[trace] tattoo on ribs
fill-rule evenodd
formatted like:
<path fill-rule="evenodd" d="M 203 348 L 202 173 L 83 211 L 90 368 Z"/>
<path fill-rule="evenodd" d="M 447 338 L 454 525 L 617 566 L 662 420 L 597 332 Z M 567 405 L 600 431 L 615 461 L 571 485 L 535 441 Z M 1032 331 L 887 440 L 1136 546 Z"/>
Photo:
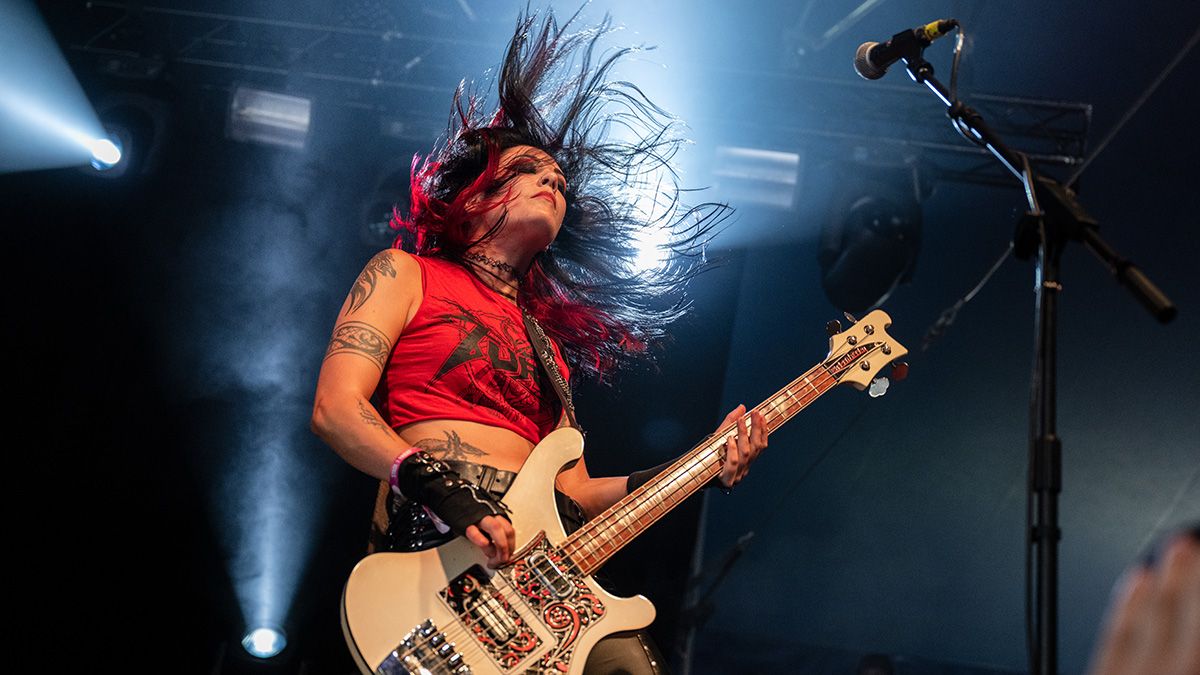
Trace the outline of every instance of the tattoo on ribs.
<path fill-rule="evenodd" d="M 367 425 L 378 428 L 386 433 L 392 432 L 389 426 L 383 423 L 375 409 L 367 405 L 360 400 L 358 406 L 361 418 Z"/>
<path fill-rule="evenodd" d="M 469 460 L 476 458 L 486 457 L 487 453 L 483 450 L 468 443 L 463 442 L 455 431 L 445 431 L 446 440 L 430 438 L 419 440 L 415 446 L 427 451 L 441 459 Z"/>
<path fill-rule="evenodd" d="M 383 371 L 390 349 L 390 343 L 385 334 L 369 324 L 357 321 L 348 321 L 338 325 L 335 329 L 326 354 L 325 359 L 335 354 L 342 353 L 356 354 L 369 359 Z"/>
<path fill-rule="evenodd" d="M 348 315 L 354 313 L 357 309 L 361 308 L 374 292 L 378 281 L 384 275 L 394 278 L 398 275 L 389 255 L 385 250 L 374 256 L 366 265 L 356 280 L 349 294 L 349 306 L 346 313 Z"/>

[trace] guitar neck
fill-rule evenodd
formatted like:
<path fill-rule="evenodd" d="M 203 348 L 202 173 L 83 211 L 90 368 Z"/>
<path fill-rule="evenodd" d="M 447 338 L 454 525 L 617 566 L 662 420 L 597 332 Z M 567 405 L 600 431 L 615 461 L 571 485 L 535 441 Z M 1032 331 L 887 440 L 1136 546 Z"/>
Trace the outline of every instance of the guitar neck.
<path fill-rule="evenodd" d="M 724 460 L 724 440 L 737 431 L 734 425 L 720 430 L 684 455 L 667 469 L 590 521 L 568 538 L 562 548 L 584 574 L 591 574 L 614 554 L 686 499 L 707 484 L 719 474 Z M 769 433 L 774 431 L 835 385 L 837 381 L 826 364 L 818 364 L 755 408 L 764 418 Z M 750 412 L 742 418 L 750 426 Z"/>

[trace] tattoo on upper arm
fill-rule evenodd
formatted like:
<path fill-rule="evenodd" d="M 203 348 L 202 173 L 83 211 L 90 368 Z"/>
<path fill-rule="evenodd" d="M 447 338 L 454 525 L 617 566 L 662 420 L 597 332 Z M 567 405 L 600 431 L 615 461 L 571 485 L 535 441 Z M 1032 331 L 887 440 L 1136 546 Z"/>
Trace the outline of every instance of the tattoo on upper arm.
<path fill-rule="evenodd" d="M 385 275 L 392 278 L 396 278 L 397 272 L 387 251 L 381 251 L 368 262 L 356 280 L 349 294 L 349 306 L 346 312 L 348 316 L 364 305 L 376 289 L 378 280 Z"/>
<path fill-rule="evenodd" d="M 386 433 L 390 435 L 394 435 L 390 427 L 384 424 L 377 412 L 373 407 L 366 405 L 361 399 L 358 404 L 361 419 L 365 423 L 370 426 L 378 428 Z"/>
<path fill-rule="evenodd" d="M 430 452 L 441 459 L 469 460 L 476 458 L 486 457 L 487 453 L 483 450 L 463 441 L 455 431 L 445 431 L 445 440 L 429 438 L 418 441 L 415 446 Z"/>
<path fill-rule="evenodd" d="M 342 353 L 356 354 L 367 358 L 377 365 L 382 371 L 385 366 L 391 346 L 389 340 L 385 334 L 373 326 L 364 322 L 354 321 L 348 321 L 340 324 L 335 328 L 325 358 L 326 359 L 335 354 Z"/>

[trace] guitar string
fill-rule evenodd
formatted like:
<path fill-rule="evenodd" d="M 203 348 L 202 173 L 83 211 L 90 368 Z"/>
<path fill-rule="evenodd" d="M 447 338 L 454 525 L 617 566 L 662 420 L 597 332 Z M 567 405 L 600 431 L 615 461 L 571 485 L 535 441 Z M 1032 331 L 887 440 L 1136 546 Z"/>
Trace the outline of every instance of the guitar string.
<path fill-rule="evenodd" d="M 671 499 L 680 489 L 685 489 L 699 477 L 705 477 L 711 467 L 702 466 L 698 475 L 692 475 L 698 465 L 704 465 L 720 445 L 719 444 L 697 449 L 692 457 L 687 458 L 678 466 L 663 473 L 675 476 L 656 486 L 652 484 L 646 488 L 647 494 L 652 491 L 661 494 L 667 493 L 666 499 Z M 574 550 L 583 550 L 590 547 L 594 540 L 600 539 L 598 550 L 587 552 L 580 558 L 581 562 L 598 558 L 596 566 L 623 546 L 624 542 L 613 547 L 611 551 L 605 551 L 605 542 L 601 535 L 615 527 L 623 526 L 629 515 L 616 515 L 621 509 L 614 509 L 610 514 L 594 521 L 596 525 L 580 535 L 577 541 L 570 541 L 562 547 L 570 553 Z M 777 416 L 786 419 L 797 414 L 824 392 L 813 387 L 814 394 L 805 394 L 803 401 L 797 401 L 794 412 L 791 404 L 786 404 L 782 413 L 777 402 L 786 396 L 796 400 L 795 396 L 790 390 L 803 378 L 811 387 L 813 378 L 824 386 L 826 380 L 834 380 L 833 376 L 826 371 L 813 377 L 813 372 L 821 367 L 817 367 L 800 377 L 755 409 L 767 409 L 764 418 L 770 428 Z M 656 513 L 652 510 L 634 518 L 635 523 L 641 524 L 647 515 L 652 517 L 649 523 L 643 524 L 643 528 L 653 524 L 671 509 L 666 509 Z M 632 501 L 644 501 L 644 494 Z M 688 478 L 677 486 L 684 474 Z"/>
<path fill-rule="evenodd" d="M 820 370 L 814 380 L 822 386 L 835 379 L 827 370 L 817 367 L 798 378 L 754 410 L 768 410 L 762 415 L 770 428 L 778 417 L 785 421 L 800 412 L 819 396 L 828 391 L 829 387 L 819 390 L 813 384 L 812 370 Z M 458 621 L 448 629 L 437 632 L 425 639 L 416 641 L 413 647 L 405 650 L 408 655 L 428 645 L 440 636 L 446 643 L 450 644 L 460 653 L 464 652 L 463 646 L 469 645 L 471 650 L 490 662 L 494 659 L 484 646 L 474 639 L 468 612 L 456 613 Z M 714 465 L 703 466 L 720 447 L 719 443 L 700 448 L 673 472 L 676 477 L 667 481 L 653 491 L 661 493 L 673 484 L 678 484 L 682 475 L 688 476 L 684 486 L 706 476 L 706 469 L 713 469 Z M 587 537 L 574 541 L 570 538 L 560 548 L 577 572 L 582 572 L 578 561 L 569 553 L 568 548 L 582 550 L 602 533 L 618 525 L 621 518 L 614 514 L 601 519 L 611 521 L 615 518 L 617 522 L 609 522 Z M 519 591 L 506 592 L 493 586 L 495 596 L 512 606 Z M 790 390 L 802 379 L 813 389 L 813 393 L 804 393 L 799 400 Z M 603 559 L 615 553 L 624 543 L 606 554 L 602 545 L 599 551 L 583 556 L 585 561 L 598 555 Z M 647 527 L 672 509 L 667 509 L 655 514 L 649 513 L 655 517 L 643 527 Z M 781 412 L 777 400 L 791 398 L 796 404 L 785 404 Z M 679 491 L 683 486 L 677 485 L 670 489 L 672 493 Z M 536 571 L 547 572 L 545 567 L 534 567 Z M 701 473 L 692 475 L 698 465 L 701 469 Z M 553 561 L 545 560 L 546 565 L 553 566 Z M 747 421 L 751 415 L 747 414 L 743 419 Z M 639 517 L 638 522 L 645 518 Z"/>
<path fill-rule="evenodd" d="M 837 379 L 821 364 L 801 376 L 754 409 L 762 412 L 768 427 L 778 426 L 775 422 L 781 418 L 780 425 L 797 414 L 830 389 Z M 628 516 L 619 516 L 615 511 L 597 520 L 606 522 L 592 529 L 597 530 L 577 539 L 573 534 L 559 549 L 578 573 L 584 572 L 572 551 L 584 551 L 583 562 L 595 558 L 593 570 L 628 542 L 623 542 L 606 552 L 601 535 L 621 524 Z M 718 466 L 711 464 L 705 465 L 724 441 L 704 447 L 699 447 L 674 470 L 667 471 L 675 476 L 656 487 L 649 486 L 643 498 L 651 492 L 661 494 L 667 491 L 668 499 L 698 479 L 711 480 L 706 474 Z M 492 657 L 483 645 L 475 641 L 468 619 L 469 611 L 456 614 L 458 620 L 455 625 L 416 643 L 408 652 L 426 646 L 439 635 L 461 652 L 458 642 L 462 641 L 490 661 Z M 673 507 L 657 512 L 651 511 L 635 518 L 635 522 L 647 528 L 672 509 Z M 495 596 L 512 606 L 520 591 L 507 592 L 493 586 Z M 812 393 L 805 392 L 798 398 L 791 390 L 802 380 L 812 389 Z M 588 553 L 585 549 L 596 540 L 601 540 L 599 549 Z M 795 403 L 785 403 L 781 409 L 779 403 L 790 397 Z M 547 572 L 546 567 L 534 567 L 536 571 Z M 642 523 L 646 515 L 653 517 L 648 523 Z M 544 563 L 553 567 L 553 561 L 546 559 Z M 681 486 L 679 478 L 688 476 Z M 749 413 L 741 419 L 749 420 Z M 701 472 L 693 474 L 698 466 Z"/>
<path fill-rule="evenodd" d="M 485 659 L 490 663 L 494 663 L 494 659 L 485 646 L 475 640 L 469 618 L 470 610 L 454 614 L 458 620 L 449 628 L 440 630 L 425 638 L 415 639 L 412 647 L 405 647 L 404 655 L 412 655 L 420 649 L 428 646 L 440 637 L 443 642 L 452 645 L 456 651 L 461 651 L 459 640 L 481 653 L 481 660 Z M 512 585 L 506 577 L 502 577 L 511 591 L 506 591 L 494 585 L 488 584 L 495 591 L 491 595 L 504 601 L 511 606 L 521 599 L 522 593 Z M 523 623 L 528 623 L 526 619 L 513 609 Z M 391 651 L 400 654 L 401 643 Z M 547 564 L 553 566 L 553 561 L 547 559 Z M 574 568 L 579 572 L 578 567 L 571 561 Z M 545 572 L 543 567 L 538 570 Z"/>
<path fill-rule="evenodd" d="M 786 386 L 766 401 L 753 409 L 761 412 L 769 428 L 777 418 L 782 418 L 781 424 L 797 414 L 830 389 L 837 379 L 823 365 L 819 364 Z M 585 551 L 582 561 L 597 558 L 595 569 L 605 560 L 625 545 L 625 541 L 605 554 L 602 540 L 599 550 L 587 554 L 585 550 L 590 544 L 599 539 L 601 534 L 621 524 L 620 520 L 627 517 L 617 515 L 617 509 L 611 513 L 585 525 L 590 530 L 586 533 L 580 531 L 569 537 L 559 549 L 566 557 L 567 562 L 580 574 L 587 576 L 580 563 L 570 551 Z M 718 465 L 704 465 L 714 453 L 718 453 L 723 440 L 719 443 L 697 448 L 692 456 L 683 460 L 683 464 L 673 471 L 669 470 L 664 473 L 672 473 L 676 476 L 659 486 L 649 489 L 639 498 L 643 498 L 652 491 L 662 495 L 671 484 L 669 496 L 673 496 L 685 486 L 705 476 L 708 470 L 715 468 L 720 469 Z M 491 663 L 492 657 L 484 646 L 475 640 L 468 619 L 469 612 L 456 613 L 457 620 L 454 626 L 437 632 L 429 637 L 415 641 L 413 647 L 405 649 L 405 653 L 410 655 L 418 649 L 427 646 L 440 636 L 447 644 L 451 644 L 457 652 L 462 653 L 467 645 Z M 514 589 L 507 592 L 494 586 L 493 596 L 512 606 L 522 593 Z M 646 514 L 652 516 L 652 520 L 642 525 L 642 529 L 651 525 L 672 509 L 672 507 L 656 513 L 652 511 L 636 518 L 635 522 L 640 524 Z M 791 390 L 802 379 L 814 392 L 802 394 L 799 400 Z M 781 411 L 777 402 L 785 397 L 794 400 L 795 404 L 786 404 Z M 828 380 L 831 386 L 818 390 L 813 381 L 824 386 Z M 678 478 L 682 475 L 688 475 L 687 480 L 680 486 Z M 547 573 L 546 567 L 534 567 L 535 571 Z M 545 564 L 554 567 L 554 561 L 545 558 Z M 692 474 L 698 465 L 701 473 Z M 749 422 L 749 413 L 741 418 Z M 522 622 L 526 624 L 526 620 L 517 613 Z M 816 377 L 811 377 L 815 371 Z"/>
<path fill-rule="evenodd" d="M 619 501 L 617 508 L 610 509 L 608 513 L 588 523 L 569 539 L 563 547 L 578 548 L 576 542 L 590 538 L 595 536 L 595 531 L 610 525 L 612 520 L 620 520 L 623 516 L 617 515 L 622 511 L 626 510 Z M 706 447 L 698 446 L 692 452 L 692 456 L 680 459 L 681 464 L 673 473 L 680 473 L 685 466 L 689 472 L 695 469 L 695 460 L 710 454 L 718 446 L 710 445 Z M 814 371 L 820 370 L 822 366 L 816 366 L 794 381 L 767 401 L 775 401 L 785 394 L 795 400 L 795 395 L 790 392 L 802 379 L 811 381 Z M 624 502 L 634 502 L 642 498 L 636 490 L 634 494 L 620 500 Z M 654 482 L 641 490 L 641 494 L 646 494 L 660 478 L 656 478 Z M 771 407 L 778 409 L 778 406 L 772 403 Z M 672 473 L 671 468 L 663 474 Z M 764 408 L 765 404 L 755 409 Z"/>
<path fill-rule="evenodd" d="M 429 647 L 431 642 L 440 638 L 445 643 L 450 644 L 459 652 L 465 651 L 459 643 L 470 645 L 471 649 L 490 661 L 493 656 L 487 651 L 486 647 L 475 640 L 471 626 L 473 622 L 470 617 L 470 611 L 455 613 L 457 621 L 447 629 L 438 631 L 426 638 L 415 640 L 413 646 L 405 650 L 406 654 L 410 655 L 424 647 Z M 702 448 L 698 448 L 696 452 L 674 471 L 676 478 L 666 481 L 656 492 L 661 493 L 670 485 L 679 483 L 679 477 L 686 475 L 685 485 L 705 476 L 715 465 L 703 465 L 717 452 L 720 446 L 718 442 Z M 574 558 L 569 552 L 568 548 L 577 548 L 582 550 L 595 538 L 618 523 L 611 522 L 586 539 L 576 542 L 569 540 L 560 548 L 577 569 L 582 572 Z M 794 405 L 788 404 L 782 413 L 769 413 L 764 415 L 770 427 L 774 417 L 787 417 L 787 411 L 796 406 L 796 413 L 817 397 L 811 394 L 807 394 Z M 514 596 L 520 592 L 508 592 L 493 584 L 494 596 L 513 605 Z M 785 396 L 795 399 L 794 395 L 789 391 L 791 385 L 771 398 L 770 408 L 779 411 L 778 405 L 772 402 Z M 698 465 L 702 469 L 698 475 L 693 473 Z M 678 491 L 678 485 L 671 491 Z M 589 554 L 584 559 L 594 557 Z M 543 566 L 539 571 L 546 572 Z M 765 403 L 758 408 L 767 407 Z M 579 546 L 570 546 L 578 542 Z M 749 419 L 748 414 L 742 419 Z M 598 552 L 604 554 L 603 548 Z M 551 560 L 545 563 L 552 565 Z M 509 581 L 504 577 L 506 585 Z M 613 515 L 606 518 L 611 520 Z"/>
<path fill-rule="evenodd" d="M 628 541 L 621 542 L 609 551 L 605 552 L 606 539 L 610 541 L 615 538 L 608 532 L 617 527 L 625 527 L 624 521 L 629 520 L 633 510 L 637 508 L 630 505 L 638 501 L 645 503 L 644 497 L 652 492 L 661 495 L 666 493 L 666 500 L 706 473 L 704 465 L 720 447 L 720 443 L 697 449 L 694 455 L 684 459 L 682 464 L 659 475 L 672 474 L 673 478 L 666 479 L 656 478 L 654 482 L 645 487 L 646 492 L 631 500 L 625 508 L 611 509 L 609 513 L 590 523 L 587 531 L 580 531 L 566 542 L 562 549 L 580 564 L 597 558 L 596 567 L 621 548 Z M 762 412 L 768 427 L 772 427 L 777 418 L 782 418 L 781 424 L 800 412 L 830 388 L 836 379 L 822 364 L 791 383 L 755 409 Z M 795 405 L 785 404 L 782 411 L 776 402 L 786 396 L 795 400 L 796 396 L 790 391 L 796 383 L 803 379 L 813 388 L 813 393 L 805 393 Z M 634 523 L 645 529 L 672 509 L 656 511 L 651 509 L 633 517 Z M 699 464 L 701 468 L 699 475 L 691 475 Z M 584 551 L 584 556 L 571 555 L 575 551 Z M 818 391 L 813 382 L 823 385 L 823 390 Z M 685 475 L 689 477 L 679 485 L 680 478 Z M 822 370 L 812 378 L 813 371 Z M 642 523 L 649 516 L 649 522 Z M 592 546 L 599 539 L 598 546 Z M 666 481 L 656 485 L 661 479 Z M 749 419 L 749 414 L 742 418 Z"/>

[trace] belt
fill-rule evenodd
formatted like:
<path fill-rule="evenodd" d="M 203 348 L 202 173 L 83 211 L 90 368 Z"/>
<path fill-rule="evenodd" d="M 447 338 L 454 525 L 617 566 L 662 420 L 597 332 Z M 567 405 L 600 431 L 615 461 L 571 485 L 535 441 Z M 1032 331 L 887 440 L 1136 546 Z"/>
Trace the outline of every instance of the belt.
<path fill-rule="evenodd" d="M 508 490 L 516 476 L 516 472 L 496 469 L 495 467 L 458 460 L 443 460 L 465 480 L 481 487 L 499 496 L 503 496 Z"/>

